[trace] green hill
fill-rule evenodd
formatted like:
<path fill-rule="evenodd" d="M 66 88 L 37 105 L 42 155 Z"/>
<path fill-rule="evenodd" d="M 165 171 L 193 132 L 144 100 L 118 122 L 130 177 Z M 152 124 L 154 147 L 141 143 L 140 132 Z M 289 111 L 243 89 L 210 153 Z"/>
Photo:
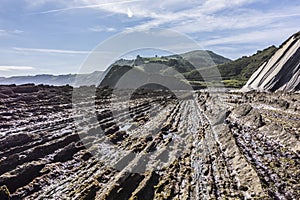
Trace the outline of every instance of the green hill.
<path fill-rule="evenodd" d="M 151 74 L 159 74 L 160 77 L 167 79 L 171 77 L 176 77 L 182 81 L 191 84 L 194 88 L 198 89 L 207 87 L 207 85 L 221 86 L 222 84 L 226 87 L 231 87 L 238 88 L 242 87 L 252 74 L 253 72 L 257 70 L 260 65 L 271 57 L 277 49 L 275 46 L 271 46 L 250 56 L 244 56 L 236 60 L 232 61 L 211 51 L 207 51 L 197 50 L 178 55 L 163 56 L 159 57 L 142 57 L 137 55 L 136 59 L 129 60 L 123 59 L 118 60 L 109 68 L 104 76 L 103 83 L 102 85 L 113 86 L 123 74 L 132 69 L 139 71 L 139 74 L 146 74 L 143 77 L 151 76 Z M 216 70 L 220 71 L 220 75 L 216 75 Z M 202 75 L 205 75 L 205 81 Z M 211 80 L 207 82 L 207 78 Z"/>
<path fill-rule="evenodd" d="M 245 56 L 229 63 L 225 63 L 218 66 L 218 68 L 223 78 L 235 79 L 242 80 L 248 80 L 253 73 L 255 71 L 266 61 L 274 54 L 277 49 L 275 46 L 271 46 L 261 51 L 257 51 L 257 53 L 249 57 Z"/>
<path fill-rule="evenodd" d="M 244 56 L 236 60 L 229 62 L 217 65 L 218 66 L 212 66 L 196 70 L 193 70 L 189 72 L 185 73 L 185 77 L 189 80 L 194 84 L 202 84 L 204 80 L 203 79 L 200 74 L 205 74 L 209 76 L 212 69 L 217 67 L 223 80 L 223 84 L 227 87 L 234 87 L 238 88 L 243 86 L 253 73 L 266 61 L 274 54 L 277 49 L 275 46 L 271 46 L 250 56 Z"/>
<path fill-rule="evenodd" d="M 215 53 L 211 51 L 205 50 L 207 51 L 201 50 L 194 50 L 196 51 L 192 51 L 185 53 L 181 54 L 180 56 L 191 63 L 197 68 L 209 67 L 210 66 L 226 63 L 230 62 L 231 60 Z"/>

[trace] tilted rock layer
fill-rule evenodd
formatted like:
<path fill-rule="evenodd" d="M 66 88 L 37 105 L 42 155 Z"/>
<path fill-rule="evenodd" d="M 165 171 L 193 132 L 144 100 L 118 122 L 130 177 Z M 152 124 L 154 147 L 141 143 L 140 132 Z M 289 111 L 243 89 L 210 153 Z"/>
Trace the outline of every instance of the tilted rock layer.
<path fill-rule="evenodd" d="M 290 92 L 300 90 L 300 32 L 298 32 L 285 41 L 271 58 L 260 66 L 258 70 L 252 75 L 246 84 L 242 89 L 246 91 L 249 90 L 268 91 L 272 92 L 277 91 L 283 91 Z"/>
<path fill-rule="evenodd" d="M 60 87 L 27 85 L 19 86 L 11 86 L 0 86 L 0 94 L 4 94 L 0 101 L 0 200 L 10 199 L 15 200 L 23 199 L 30 200 L 51 199 L 66 200 L 125 200 L 178 199 L 182 200 L 223 199 L 300 199 L 300 94 L 264 93 L 251 92 L 247 93 L 233 92 L 220 93 L 196 92 L 191 99 L 177 99 L 164 92 L 139 91 L 128 101 L 113 96 L 109 99 L 109 89 L 97 90 L 97 98 L 87 96 L 92 87 L 84 87 L 80 95 L 82 101 L 75 104 L 72 100 L 72 88 L 67 86 Z M 79 112 L 74 113 L 73 108 L 79 104 L 89 115 Z M 130 109 L 126 109 L 121 105 L 129 105 Z M 220 113 L 225 113 L 220 119 Z M 112 102 L 117 105 L 112 107 Z"/>

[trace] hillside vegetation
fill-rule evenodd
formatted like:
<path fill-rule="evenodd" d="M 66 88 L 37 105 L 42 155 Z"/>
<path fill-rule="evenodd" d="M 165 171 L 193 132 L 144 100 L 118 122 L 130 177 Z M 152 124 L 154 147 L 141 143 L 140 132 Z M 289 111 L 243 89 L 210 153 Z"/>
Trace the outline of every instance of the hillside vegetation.
<path fill-rule="evenodd" d="M 55 76 L 51 75 L 19 76 L 6 78 L 4 77 L 0 77 L 0 84 L 24 84 L 29 83 L 55 85 L 70 85 L 75 86 L 88 85 L 93 85 L 99 83 L 99 80 L 103 80 L 101 85 L 111 86 L 113 87 L 124 74 L 130 70 L 135 69 L 140 76 L 146 79 L 154 74 L 160 75 L 154 78 L 166 79 L 166 81 L 174 81 L 173 77 L 176 77 L 186 84 L 190 84 L 196 89 L 204 88 L 209 85 L 239 88 L 243 86 L 249 78 L 262 64 L 272 56 L 277 49 L 274 45 L 250 56 L 245 56 L 233 61 L 211 51 L 197 50 L 178 55 L 147 57 L 142 57 L 138 55 L 135 59 L 120 59 L 110 66 L 106 72 L 98 71 L 88 74 L 72 74 Z M 216 70 L 220 72 L 220 74 L 216 74 Z M 208 77 L 211 81 L 206 81 Z M 205 81 L 202 76 L 205 75 Z"/>
<path fill-rule="evenodd" d="M 277 49 L 274 45 L 261 51 L 259 51 L 251 56 L 244 56 L 236 60 L 218 65 L 191 71 L 186 73 L 185 72 L 185 76 L 188 80 L 193 81 L 197 81 L 202 82 L 204 81 L 200 74 L 208 74 L 209 76 L 209 71 L 213 68 L 217 67 L 223 80 L 223 84 L 228 87 L 238 87 L 236 88 L 242 87 L 245 83 L 256 70 L 266 61 L 274 54 Z"/>
<path fill-rule="evenodd" d="M 114 84 L 109 84 L 114 82 L 125 73 L 131 69 L 137 70 L 146 74 L 159 74 L 165 77 L 171 77 L 175 76 L 179 79 L 185 78 L 181 81 L 187 82 L 197 89 L 204 88 L 208 86 L 221 86 L 237 88 L 242 87 L 252 74 L 253 72 L 257 70 L 260 65 L 271 57 L 277 49 L 275 46 L 271 46 L 250 56 L 244 56 L 236 60 L 232 61 L 211 51 L 200 51 L 202 50 L 193 51 L 178 55 L 145 58 L 138 55 L 135 60 L 129 60 L 121 59 L 115 62 L 110 68 L 104 80 L 105 85 L 116 85 Z M 216 75 L 216 68 L 221 73 Z M 211 79 L 213 81 L 207 81 L 207 79 Z M 205 74 L 205 78 L 201 77 Z"/>

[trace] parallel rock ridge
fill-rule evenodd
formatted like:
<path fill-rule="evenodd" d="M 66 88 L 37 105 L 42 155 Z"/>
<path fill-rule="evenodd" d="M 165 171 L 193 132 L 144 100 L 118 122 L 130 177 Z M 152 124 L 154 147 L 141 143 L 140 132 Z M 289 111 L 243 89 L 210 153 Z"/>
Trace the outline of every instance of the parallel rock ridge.
<path fill-rule="evenodd" d="M 260 66 L 258 70 L 252 75 L 246 84 L 243 88 L 244 91 L 254 90 L 261 91 L 267 91 L 271 92 L 280 91 L 291 92 L 300 90 L 300 31 L 291 36 L 288 40 L 284 42 L 271 58 Z"/>
<path fill-rule="evenodd" d="M 110 95 L 109 89 L 96 90 L 96 97 L 87 98 L 87 93 L 94 87 L 85 87 L 80 97 L 82 101 L 74 105 L 71 94 L 76 90 L 69 86 L 60 87 L 27 85 L 13 86 L 0 86 L 0 162 L 0 200 L 11 199 L 37 200 L 42 199 L 59 199 L 89 200 L 93 199 L 122 200 L 180 199 L 184 200 L 213 199 L 300 199 L 300 101 L 300 94 L 262 93 L 251 92 L 247 93 L 233 92 L 221 93 L 195 92 L 192 99 L 176 99 L 173 95 L 163 92 L 139 91 L 127 102 Z M 74 114 L 72 104 L 77 107 L 79 103 L 88 115 L 81 112 Z M 131 106 L 128 110 L 121 106 L 127 104 Z M 225 113 L 220 120 L 220 112 Z M 112 102 L 118 105 L 111 108 Z"/>

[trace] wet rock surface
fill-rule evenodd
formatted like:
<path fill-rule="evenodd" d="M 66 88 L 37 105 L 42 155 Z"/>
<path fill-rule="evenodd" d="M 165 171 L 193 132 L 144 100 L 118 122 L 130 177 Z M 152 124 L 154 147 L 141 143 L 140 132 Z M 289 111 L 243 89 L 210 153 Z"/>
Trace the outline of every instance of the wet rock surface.
<path fill-rule="evenodd" d="M 60 87 L 27 85 L 19 86 L 0 86 L 0 118 L 0 199 L 156 199 L 300 199 L 300 193 L 300 143 L 299 139 L 300 133 L 300 94 L 272 93 L 246 93 L 230 92 L 224 93 L 192 92 L 194 98 L 178 99 L 171 94 L 161 91 L 138 91 L 128 101 L 115 98 L 109 89 L 97 90 L 96 97 L 89 98 L 84 92 L 76 105 L 72 104 L 72 88 L 67 86 Z M 76 113 L 73 106 L 80 106 Z M 89 91 L 92 87 L 85 87 L 84 91 Z M 123 106 L 128 103 L 129 109 Z"/>

